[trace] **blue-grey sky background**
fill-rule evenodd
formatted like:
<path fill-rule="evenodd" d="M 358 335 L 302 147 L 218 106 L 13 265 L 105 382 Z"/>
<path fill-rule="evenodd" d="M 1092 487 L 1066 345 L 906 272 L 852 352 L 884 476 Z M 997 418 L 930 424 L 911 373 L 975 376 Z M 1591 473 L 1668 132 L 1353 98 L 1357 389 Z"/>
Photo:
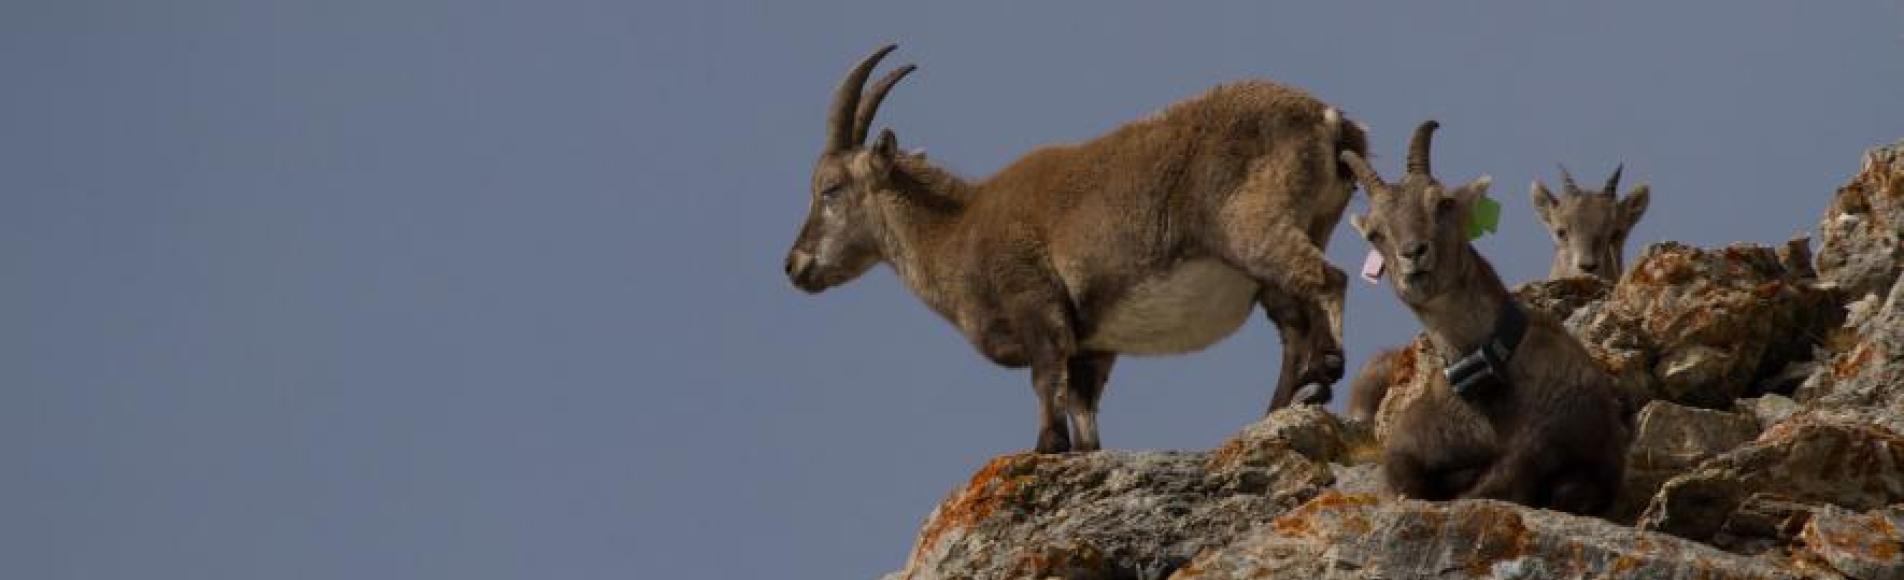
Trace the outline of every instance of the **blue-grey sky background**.
<path fill-rule="evenodd" d="M 1867 147 L 1904 138 L 1904 10 L 1897 1 L 1309 3 L 989 2 L 227 1 L 10 0 L 0 7 L 0 578 L 50 579 L 613 578 L 865 578 L 899 566 L 926 512 L 985 459 L 1032 444 L 1035 406 L 1024 372 L 993 368 L 883 270 L 816 298 L 790 288 L 780 262 L 801 220 L 830 90 L 853 61 L 883 41 L 903 44 L 893 60 L 922 66 L 887 102 L 879 123 L 955 170 L 980 178 L 1037 144 L 1081 140 L 1224 81 L 1262 76 L 1305 88 L 1371 126 L 1378 166 L 1392 174 L 1409 129 L 1429 116 L 1443 121 L 1435 164 L 1446 181 L 1492 173 L 1506 216 L 1500 233 L 1479 243 L 1513 283 L 1545 275 L 1551 246 L 1527 204 L 1527 183 L 1565 162 L 1588 184 L 1624 160 L 1628 183 L 1651 182 L 1654 202 L 1628 253 L 1654 240 L 1777 242 L 1811 227 Z M 1120 361 L 1102 409 L 1105 443 L 1115 449 L 1208 448 L 1261 414 L 1280 348 L 1260 317 L 1228 341 L 1198 355 Z M 1417 328 L 1387 289 L 1355 282 L 1348 304 L 1350 365 Z M 1328 254 L 1352 271 L 1366 247 L 1342 226 Z"/>

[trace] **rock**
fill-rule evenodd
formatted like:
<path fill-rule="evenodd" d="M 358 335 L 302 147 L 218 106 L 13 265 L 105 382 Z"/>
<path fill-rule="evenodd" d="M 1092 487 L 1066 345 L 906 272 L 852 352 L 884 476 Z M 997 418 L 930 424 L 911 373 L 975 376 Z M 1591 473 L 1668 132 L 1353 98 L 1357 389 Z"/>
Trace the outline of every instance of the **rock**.
<path fill-rule="evenodd" d="M 1641 529 L 1661 531 L 1699 541 L 1711 540 L 1727 520 L 1755 493 L 1776 493 L 1807 503 L 1827 503 L 1860 510 L 1872 509 L 1904 499 L 1904 436 L 1874 425 L 1827 422 L 1824 418 L 1802 413 L 1765 431 L 1755 441 L 1701 463 L 1696 469 L 1668 480 L 1653 498 L 1638 522 Z"/>
<path fill-rule="evenodd" d="M 1820 558 L 1832 568 L 1848 577 L 1873 580 L 1891 580 L 1904 579 L 1904 536 L 1899 535 L 1904 526 L 1904 506 L 1894 506 L 1861 514 L 1825 505 L 1810 517 L 1801 534 L 1805 549 Z"/>
<path fill-rule="evenodd" d="M 1869 294 L 1886 295 L 1904 267 L 1904 141 L 1870 150 L 1864 156 L 1860 173 L 1838 189 L 1818 227 L 1821 236 L 1816 258 L 1816 268 L 1819 278 L 1853 298 Z"/>
<path fill-rule="evenodd" d="M 1868 427 L 1887 432 L 1904 434 L 1904 415 L 1887 407 L 1864 406 L 1831 406 L 1814 404 L 1800 409 L 1779 423 L 1779 425 L 1805 423 L 1836 425 L 1851 427 Z"/>
<path fill-rule="evenodd" d="M 1835 354 L 1824 364 L 1819 365 L 1799 390 L 1799 399 L 1819 406 L 1887 408 L 1896 411 L 1904 410 L 1904 284 L 1894 284 L 1881 302 L 1869 297 L 1849 306 L 1846 324 L 1839 332 Z"/>
<path fill-rule="evenodd" d="M 1213 452 L 1213 466 L 1228 467 L 1228 463 L 1258 453 L 1278 453 L 1287 448 L 1315 460 L 1342 463 L 1356 463 L 1372 461 L 1379 455 L 1368 427 L 1360 423 L 1344 421 L 1317 405 L 1293 405 L 1278 410 L 1261 420 L 1248 426 Z"/>
<path fill-rule="evenodd" d="M 1781 266 L 1801 278 L 1813 279 L 1817 278 L 1817 273 L 1813 263 L 1814 259 L 1810 246 L 1810 236 L 1801 235 L 1790 239 L 1776 250 Z"/>
<path fill-rule="evenodd" d="M 1770 493 L 1757 493 L 1748 497 L 1721 525 L 1710 543 L 1719 548 L 1742 554 L 1761 554 L 1790 547 L 1795 541 L 1816 510 L 1817 505 L 1797 501 L 1782 495 Z"/>
<path fill-rule="evenodd" d="M 1379 441 L 1387 441 L 1402 411 L 1423 395 L 1432 384 L 1439 383 L 1445 388 L 1445 380 L 1441 371 L 1441 357 L 1434 345 L 1425 334 L 1417 334 L 1414 340 L 1393 359 L 1390 375 L 1391 381 L 1386 394 L 1378 408 L 1374 421 L 1374 436 Z M 1450 420 L 1485 424 L 1478 412 Z"/>
<path fill-rule="evenodd" d="M 1612 283 L 1593 277 L 1571 277 L 1567 278 L 1527 282 L 1515 288 L 1513 293 L 1519 304 L 1531 311 L 1542 313 L 1557 321 L 1565 321 L 1577 310 L 1586 305 L 1604 300 L 1611 293 Z"/>
<path fill-rule="evenodd" d="M 1840 321 L 1831 294 L 1782 265 L 1775 249 L 1741 243 L 1714 251 L 1667 242 L 1649 246 L 1632 269 L 1623 276 L 1601 307 L 1584 306 L 1571 322 L 1596 358 L 1630 390 L 1641 391 L 1638 401 L 1660 398 L 1683 404 L 1713 408 L 1729 408 L 1733 401 L 1795 361 L 1809 358 L 1820 334 Z"/>
<path fill-rule="evenodd" d="M 1601 520 L 1480 499 L 1438 503 L 1409 500 L 1382 501 L 1373 496 L 1328 492 L 1226 545 L 1205 552 L 1171 578 L 1190 580 L 1209 578 L 1431 578 L 1454 577 L 1538 578 L 1800 578 L 1801 571 L 1776 562 L 1737 555 L 1664 534 L 1639 532 Z"/>
<path fill-rule="evenodd" d="M 1790 398 L 1775 394 L 1768 394 L 1760 397 L 1741 399 L 1735 403 L 1735 410 L 1753 415 L 1760 426 L 1769 426 L 1783 421 L 1799 411 L 1801 407 Z"/>
<path fill-rule="evenodd" d="M 1062 577 L 1071 578 L 1163 578 L 1205 548 L 1216 546 L 1310 498 L 1335 481 L 1331 466 L 1320 459 L 1351 459 L 1368 436 L 1313 405 L 1287 407 L 1250 426 L 1213 452 L 1101 452 L 1054 455 L 1017 454 L 998 457 L 984 466 L 929 514 L 905 567 L 889 577 L 901 579 Z"/>
<path fill-rule="evenodd" d="M 1371 463 L 1345 466 L 1337 464 L 1330 465 L 1334 480 L 1329 489 L 1342 493 L 1387 494 L 1380 465 Z"/>
<path fill-rule="evenodd" d="M 1759 433 L 1758 420 L 1749 415 L 1688 407 L 1658 400 L 1648 405 L 1638 414 L 1633 440 L 1628 452 L 1625 481 L 1610 517 L 1613 521 L 1630 522 L 1646 507 L 1661 484 L 1709 459 L 1750 440 Z"/>

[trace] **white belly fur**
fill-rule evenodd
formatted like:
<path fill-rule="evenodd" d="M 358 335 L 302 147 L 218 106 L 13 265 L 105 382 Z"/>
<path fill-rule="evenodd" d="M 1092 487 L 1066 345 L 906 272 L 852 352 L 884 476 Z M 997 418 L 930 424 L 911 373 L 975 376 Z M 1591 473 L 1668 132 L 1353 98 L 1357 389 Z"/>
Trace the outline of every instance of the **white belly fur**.
<path fill-rule="evenodd" d="M 1242 325 L 1254 307 L 1258 284 L 1241 272 L 1215 260 L 1204 259 L 1186 262 L 1165 274 L 1140 283 L 1109 308 L 1083 345 L 1089 349 L 1141 355 L 1175 354 L 1201 350 L 1227 337 Z"/>

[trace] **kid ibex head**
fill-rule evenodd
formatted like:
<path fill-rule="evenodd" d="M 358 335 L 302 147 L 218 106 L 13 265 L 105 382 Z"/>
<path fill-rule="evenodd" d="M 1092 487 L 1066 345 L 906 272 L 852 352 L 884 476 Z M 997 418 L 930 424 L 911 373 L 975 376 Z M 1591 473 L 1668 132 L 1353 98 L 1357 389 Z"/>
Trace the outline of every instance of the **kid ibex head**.
<path fill-rule="evenodd" d="M 1418 305 L 1451 288 L 1461 275 L 1461 262 L 1467 258 L 1467 224 L 1473 203 L 1485 194 L 1492 180 L 1485 175 L 1468 184 L 1452 189 L 1444 188 L 1431 173 L 1430 158 L 1432 135 L 1439 125 L 1430 119 L 1416 129 L 1408 151 L 1406 172 L 1399 182 L 1387 183 L 1358 155 L 1351 151 L 1343 151 L 1340 156 L 1369 196 L 1369 214 L 1351 216 L 1351 224 L 1381 255 L 1394 271 L 1393 284 L 1404 303 Z"/>
<path fill-rule="evenodd" d="M 897 46 L 885 45 L 853 67 L 839 85 L 830 109 L 825 143 L 812 174 L 809 214 L 787 257 L 784 268 L 793 285 L 808 292 L 818 292 L 857 278 L 881 259 L 872 217 L 874 195 L 889 188 L 894 167 L 900 155 L 893 131 L 884 129 L 872 145 L 865 144 L 876 110 L 893 86 L 917 67 L 909 64 L 890 71 L 866 94 L 862 94 L 866 80 L 879 61 Z"/>
<path fill-rule="evenodd" d="M 1549 229 L 1557 247 L 1551 277 L 1594 276 L 1610 280 L 1619 277 L 1623 270 L 1623 249 L 1627 236 L 1643 215 L 1648 205 L 1650 188 L 1646 185 L 1636 187 L 1622 199 L 1615 199 L 1623 167 L 1616 167 L 1601 191 L 1585 191 L 1580 189 L 1563 165 L 1560 169 L 1563 181 L 1563 195 L 1556 197 L 1537 179 L 1531 184 L 1530 196 L 1539 218 Z"/>

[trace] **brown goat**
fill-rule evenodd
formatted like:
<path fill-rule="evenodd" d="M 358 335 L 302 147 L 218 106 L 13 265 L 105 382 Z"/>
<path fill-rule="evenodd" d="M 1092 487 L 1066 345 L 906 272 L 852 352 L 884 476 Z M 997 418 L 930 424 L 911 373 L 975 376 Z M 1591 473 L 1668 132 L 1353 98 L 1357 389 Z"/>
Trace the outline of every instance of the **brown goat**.
<path fill-rule="evenodd" d="M 1437 381 L 1398 418 L 1384 449 L 1384 474 L 1391 489 L 1406 496 L 1433 500 L 1479 496 L 1581 514 L 1599 514 L 1609 507 L 1621 484 L 1627 438 L 1613 379 L 1598 368 L 1582 345 L 1554 320 L 1520 308 L 1489 263 L 1466 241 L 1466 223 L 1473 203 L 1485 193 L 1491 181 L 1486 177 L 1450 190 L 1434 179 L 1429 162 L 1432 133 L 1439 125 L 1429 120 L 1418 128 L 1410 146 L 1406 176 L 1398 183 L 1383 182 L 1356 151 L 1340 154 L 1370 196 L 1370 214 L 1351 216 L 1351 223 L 1395 269 L 1390 281 L 1398 297 L 1418 317 L 1439 353 L 1457 359 L 1445 369 L 1450 381 Z M 1491 428 L 1492 440 L 1458 418 L 1478 414 Z"/>
<path fill-rule="evenodd" d="M 1555 198 L 1538 179 L 1531 186 L 1531 195 L 1537 215 L 1554 237 L 1556 251 L 1549 277 L 1553 279 L 1576 276 L 1591 276 L 1614 282 L 1624 272 L 1623 251 L 1628 235 L 1647 210 L 1650 188 L 1643 184 L 1636 187 L 1622 199 L 1614 199 L 1623 168 L 1617 167 L 1601 192 L 1582 191 L 1563 166 L 1563 195 Z M 1392 362 L 1399 353 L 1399 349 L 1388 349 L 1380 352 L 1366 362 L 1351 381 L 1347 412 L 1351 419 L 1368 420 L 1375 415 L 1389 388 Z"/>
<path fill-rule="evenodd" d="M 1339 151 L 1365 152 L 1365 133 L 1336 110 L 1298 90 L 1264 82 L 1227 84 L 1085 143 L 1039 148 L 984 181 L 969 182 L 899 149 L 890 129 L 869 146 L 863 144 L 875 112 L 892 85 L 915 67 L 896 68 L 862 98 L 862 86 L 889 45 L 857 64 L 840 85 L 832 108 L 828 139 L 813 172 L 809 215 L 786 260 L 786 271 L 795 286 L 812 293 L 853 280 L 878 263 L 890 264 L 913 293 L 963 332 L 984 356 L 1005 367 L 1029 366 L 1041 413 L 1037 451 L 1095 450 L 1100 446 L 1094 416 L 1116 354 L 1166 354 L 1196 351 L 1228 336 L 1259 303 L 1277 325 L 1284 343 L 1283 366 L 1271 409 L 1290 403 L 1299 384 L 1326 401 L 1328 388 L 1342 374 L 1341 319 L 1346 276 L 1327 262 L 1322 250 L 1346 206 L 1354 183 L 1337 158 Z"/>
<path fill-rule="evenodd" d="M 1616 167 L 1601 192 L 1581 191 L 1565 168 L 1561 167 L 1563 193 L 1557 198 L 1537 179 L 1530 187 L 1530 195 L 1537 215 L 1553 236 L 1557 248 L 1549 277 L 1593 276 L 1612 281 L 1623 273 L 1623 249 L 1628 235 L 1644 214 L 1649 202 L 1650 188 L 1642 183 L 1621 199 L 1615 199 L 1623 167 Z"/>

